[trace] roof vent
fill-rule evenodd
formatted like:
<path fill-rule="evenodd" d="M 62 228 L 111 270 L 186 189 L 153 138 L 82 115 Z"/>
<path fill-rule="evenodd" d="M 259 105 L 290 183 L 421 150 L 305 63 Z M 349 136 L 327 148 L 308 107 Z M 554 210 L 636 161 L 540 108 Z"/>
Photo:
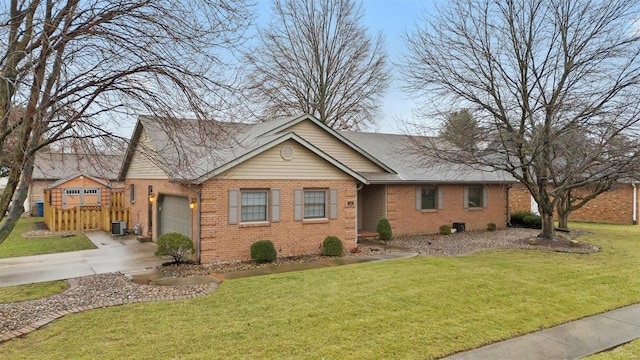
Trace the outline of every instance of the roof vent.
<path fill-rule="evenodd" d="M 289 161 L 293 159 L 294 157 L 294 148 L 290 145 L 286 145 L 281 148 L 281 156 L 284 160 Z"/>

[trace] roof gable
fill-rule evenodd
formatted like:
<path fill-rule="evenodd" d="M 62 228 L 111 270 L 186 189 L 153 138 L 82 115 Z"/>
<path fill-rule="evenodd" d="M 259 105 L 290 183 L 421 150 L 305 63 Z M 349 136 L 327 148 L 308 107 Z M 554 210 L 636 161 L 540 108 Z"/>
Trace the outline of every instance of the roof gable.
<path fill-rule="evenodd" d="M 110 186 L 107 181 L 92 176 L 79 173 L 57 181 L 49 185 L 49 188 L 56 188 L 77 178 L 84 177 L 88 179 L 97 184 L 101 185 L 105 187 L 110 187 Z"/>
<path fill-rule="evenodd" d="M 305 121 L 310 122 L 337 140 L 353 150 L 385 171 L 389 173 L 395 173 L 395 171 L 380 160 L 355 144 L 345 137 L 339 132 L 334 130 L 310 114 L 306 114 L 304 115 L 287 118 L 274 125 L 273 127 L 265 131 L 262 135 L 271 135 L 283 132 Z"/>
<path fill-rule="evenodd" d="M 285 133 L 275 138 L 232 160 L 197 179 L 196 178 L 196 183 L 200 183 L 217 176 L 250 159 L 272 148 L 289 140 L 295 141 L 332 165 L 350 176 L 363 183 L 368 184 L 368 180 L 361 175 L 333 158 L 306 140 L 294 133 Z"/>

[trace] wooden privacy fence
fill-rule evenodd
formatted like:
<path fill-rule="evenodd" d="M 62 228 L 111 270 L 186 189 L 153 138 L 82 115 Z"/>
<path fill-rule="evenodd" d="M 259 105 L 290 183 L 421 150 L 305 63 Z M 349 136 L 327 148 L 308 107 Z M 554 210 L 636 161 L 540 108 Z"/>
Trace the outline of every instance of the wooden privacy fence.
<path fill-rule="evenodd" d="M 129 209 L 123 207 L 124 203 L 124 192 L 116 192 L 112 193 L 112 201 L 115 196 L 118 206 L 79 206 L 68 209 L 62 209 L 52 206 L 49 200 L 48 188 L 45 190 L 44 213 L 44 221 L 47 225 L 50 231 L 71 231 L 94 230 L 101 229 L 108 232 L 111 231 L 111 227 L 112 221 L 116 221 L 125 220 L 129 225 Z"/>

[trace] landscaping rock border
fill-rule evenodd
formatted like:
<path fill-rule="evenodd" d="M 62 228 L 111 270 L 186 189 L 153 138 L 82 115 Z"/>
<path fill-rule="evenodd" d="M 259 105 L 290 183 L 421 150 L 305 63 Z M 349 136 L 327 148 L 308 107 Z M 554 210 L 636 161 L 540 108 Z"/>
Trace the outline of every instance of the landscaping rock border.
<path fill-rule="evenodd" d="M 69 289 L 61 293 L 45 298 L 14 303 L 0 304 L 0 343 L 29 333 L 49 323 L 66 315 L 94 309 L 133 303 L 190 299 L 210 294 L 218 287 L 218 283 L 181 286 L 138 285 L 133 283 L 124 275 L 120 273 L 110 273 L 90 276 L 67 280 L 70 285 Z"/>

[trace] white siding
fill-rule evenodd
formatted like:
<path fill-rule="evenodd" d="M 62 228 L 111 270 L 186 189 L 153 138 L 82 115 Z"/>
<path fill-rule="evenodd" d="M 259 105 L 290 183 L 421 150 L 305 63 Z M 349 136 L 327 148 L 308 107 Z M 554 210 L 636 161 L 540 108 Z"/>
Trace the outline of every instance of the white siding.
<path fill-rule="evenodd" d="M 294 132 L 343 164 L 352 169 L 358 172 L 385 172 L 383 169 L 342 142 L 310 121 L 303 121 L 282 131 L 284 132 Z"/>
<path fill-rule="evenodd" d="M 270 149 L 236 166 L 220 175 L 219 178 L 226 179 L 291 179 L 312 180 L 316 179 L 331 180 L 352 179 L 349 175 L 345 173 L 317 155 L 296 142 L 289 140 Z M 290 160 L 284 160 L 281 155 L 281 149 L 287 145 L 293 147 L 294 151 L 294 157 Z"/>
<path fill-rule="evenodd" d="M 146 149 L 154 149 L 153 145 L 147 135 L 145 130 L 143 130 L 139 140 L 139 145 L 136 149 L 133 155 L 125 176 L 125 178 L 134 179 L 168 179 L 167 174 L 153 161 L 149 157 L 158 155 Z"/>

